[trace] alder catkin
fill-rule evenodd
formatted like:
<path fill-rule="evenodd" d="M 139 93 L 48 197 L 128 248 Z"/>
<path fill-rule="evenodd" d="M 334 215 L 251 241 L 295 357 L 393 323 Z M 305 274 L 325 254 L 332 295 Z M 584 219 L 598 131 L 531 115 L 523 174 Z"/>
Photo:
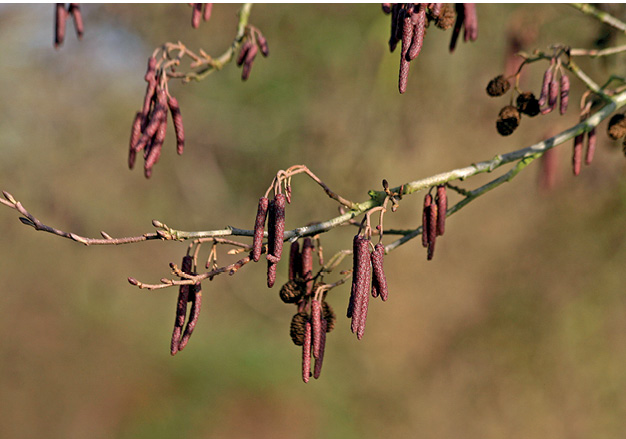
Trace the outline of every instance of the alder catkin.
<path fill-rule="evenodd" d="M 280 193 L 275 195 L 274 202 L 274 219 L 273 223 L 274 227 L 274 232 L 273 234 L 274 242 L 272 254 L 277 262 L 281 259 L 284 238 L 285 220 L 285 204 L 286 202 L 284 194 Z"/>
<path fill-rule="evenodd" d="M 353 311 L 351 328 L 352 332 L 357 334 L 357 338 L 361 339 L 364 331 L 368 308 L 370 288 L 371 272 L 371 260 L 369 250 L 369 239 L 362 237 L 357 241 L 357 249 L 358 265 L 355 269 L 356 277 L 355 302 L 355 306 Z"/>
<path fill-rule="evenodd" d="M 260 31 L 257 31 L 257 44 L 260 49 L 263 56 L 265 57 L 269 56 L 269 47 L 267 41 L 267 39 L 262 35 Z"/>
<path fill-rule="evenodd" d="M 593 159 L 596 147 L 597 140 L 596 131 L 595 127 L 588 132 L 587 139 L 587 147 L 585 159 L 585 164 L 590 165 Z"/>
<path fill-rule="evenodd" d="M 175 355 L 178 351 L 183 328 L 186 316 L 188 299 L 190 287 L 189 285 L 181 285 L 179 288 L 179 293 L 177 303 L 175 322 L 170 345 L 171 355 Z M 187 255 L 183 257 L 180 269 L 183 273 L 191 274 L 193 258 Z"/>
<path fill-rule="evenodd" d="M 464 15 L 464 42 L 475 41 L 478 35 L 478 24 L 476 10 L 476 5 L 473 3 L 463 3 Z"/>
<path fill-rule="evenodd" d="M 584 132 L 583 134 L 577 135 L 574 140 L 573 152 L 572 159 L 573 173 L 575 176 L 579 175 L 581 167 L 584 136 Z"/>
<path fill-rule="evenodd" d="M 153 166 L 158 162 L 165 139 L 167 128 L 167 113 L 162 113 L 161 122 L 154 137 L 148 154 L 147 154 L 144 166 L 144 173 L 146 178 L 150 178 L 152 171 Z"/>
<path fill-rule="evenodd" d="M 192 3 L 192 17 L 191 21 L 193 29 L 197 29 L 199 27 L 202 16 L 202 8 L 203 4 L 201 3 Z"/>
<path fill-rule="evenodd" d="M 65 36 L 66 28 L 67 13 L 64 3 L 55 3 L 55 32 L 54 47 L 59 48 L 63 44 Z"/>
<path fill-rule="evenodd" d="M 562 75 L 560 79 L 560 101 L 559 110 L 561 115 L 565 114 L 567 110 L 569 100 L 570 80 L 566 75 Z"/>
<path fill-rule="evenodd" d="M 191 285 L 189 293 L 189 299 L 192 303 L 187 324 L 178 348 L 179 351 L 183 350 L 187 344 L 196 326 L 199 316 L 202 304 L 202 295 L 201 284 L 195 284 Z"/>
<path fill-rule="evenodd" d="M 74 25 L 78 39 L 82 39 L 84 32 L 84 27 L 83 20 L 79 4 L 74 3 L 70 3 L 68 11 L 73 17 Z"/>
<path fill-rule="evenodd" d="M 246 81 L 249 77 L 252 66 L 255 58 L 258 51 L 258 47 L 254 44 L 248 51 L 245 57 L 242 70 L 242 80 Z"/>
<path fill-rule="evenodd" d="M 301 272 L 302 278 L 305 282 L 306 288 L 306 294 L 311 294 L 312 289 L 313 285 L 313 244 L 311 238 L 308 237 L 303 240 L 303 246 L 301 256 Z"/>
<path fill-rule="evenodd" d="M 129 150 L 128 163 L 129 169 L 133 169 L 135 163 L 136 157 L 136 153 L 135 146 L 139 139 L 141 135 L 141 131 L 142 115 L 140 112 L 137 112 L 132 126 L 130 139 L 129 146 Z"/>
<path fill-rule="evenodd" d="M 391 35 L 388 43 L 390 52 L 394 52 L 398 42 L 400 40 L 397 36 L 398 32 L 399 18 L 401 10 L 401 4 L 395 3 L 391 7 Z"/>
<path fill-rule="evenodd" d="M 253 261 L 258 262 L 262 253 L 264 230 L 268 208 L 268 198 L 264 197 L 260 197 L 259 201 L 256 218 L 255 220 L 252 255 Z"/>
<path fill-rule="evenodd" d="M 321 306 L 320 302 L 316 300 L 311 300 L 311 313 L 312 335 L 312 350 L 314 358 L 319 358 L 320 352 L 320 347 L 322 328 L 322 313 Z"/>
<path fill-rule="evenodd" d="M 315 379 L 318 379 L 321 373 L 323 363 L 324 355 L 326 340 L 326 333 L 330 331 L 327 330 L 327 324 L 326 320 L 322 320 L 321 329 L 320 342 L 319 353 L 315 360 L 314 370 L 313 375 Z"/>
<path fill-rule="evenodd" d="M 168 96 L 167 103 L 172 117 L 172 121 L 174 126 L 177 143 L 176 149 L 178 155 L 182 155 L 184 150 L 185 137 L 182 117 L 177 99 L 171 96 Z"/>
<path fill-rule="evenodd" d="M 210 20 L 212 12 L 213 3 L 205 3 L 204 6 L 203 17 L 202 15 L 203 21 L 207 22 Z"/>
<path fill-rule="evenodd" d="M 336 315 L 332 308 L 326 301 L 322 302 L 322 307 L 323 317 L 326 322 L 326 332 L 331 332 L 334 328 L 335 323 L 336 319 Z"/>
<path fill-rule="evenodd" d="M 438 213 L 437 204 L 431 203 L 428 214 L 428 228 L 427 226 L 428 234 L 428 239 L 427 260 L 432 260 L 434 253 L 437 234 L 437 223 Z"/>
<path fill-rule="evenodd" d="M 408 55 L 408 59 L 411 60 L 415 59 L 421 51 L 423 45 L 423 41 L 425 33 L 426 21 L 426 14 L 425 7 L 420 7 L 419 12 L 413 15 L 417 15 L 415 18 L 416 21 L 414 25 L 412 41 L 409 50 Z"/>
<path fill-rule="evenodd" d="M 437 188 L 436 200 L 438 211 L 437 224 L 437 228 L 436 235 L 443 235 L 445 231 L 445 225 L 447 209 L 447 196 L 446 189 L 445 185 L 438 185 Z"/>
<path fill-rule="evenodd" d="M 307 321 L 305 325 L 304 338 L 303 346 L 302 351 L 302 377 L 304 382 L 308 384 L 311 374 L 311 350 L 312 332 L 311 323 Z"/>
<path fill-rule="evenodd" d="M 539 106 L 542 107 L 546 102 L 548 98 L 549 90 L 552 79 L 552 69 L 548 68 L 544 74 L 541 91 L 539 99 Z"/>
<path fill-rule="evenodd" d="M 270 289 L 274 285 L 276 278 L 277 262 L 274 256 L 275 235 L 276 231 L 275 222 L 275 199 L 272 199 L 269 203 L 267 217 L 268 229 L 267 260 L 268 264 L 267 273 L 267 284 Z"/>
<path fill-rule="evenodd" d="M 426 194 L 424 199 L 422 217 L 422 244 L 423 248 L 428 246 L 428 224 L 429 208 L 432 203 L 432 197 L 430 194 Z"/>
<path fill-rule="evenodd" d="M 465 12 L 463 4 L 455 4 L 456 15 L 457 14 L 453 29 L 449 46 L 449 52 L 453 53 L 456 47 L 457 41 L 462 27 L 465 19 Z"/>
<path fill-rule="evenodd" d="M 302 277 L 301 269 L 302 267 L 301 256 L 298 241 L 294 241 L 290 247 L 289 262 L 288 273 L 288 277 L 289 281 Z"/>
<path fill-rule="evenodd" d="M 384 271 L 383 263 L 384 253 L 384 246 L 382 243 L 378 243 L 375 247 L 374 251 L 371 254 L 371 260 L 373 276 L 372 284 L 376 283 L 378 293 L 383 301 L 386 301 L 388 297 L 388 290 L 386 278 Z"/>
<path fill-rule="evenodd" d="M 413 25 L 410 16 L 405 16 L 402 21 L 402 42 L 399 75 L 399 91 L 402 95 L 406 91 L 410 66 L 410 64 L 407 58 L 407 54 L 413 37 Z"/>
<path fill-rule="evenodd" d="M 557 102 L 559 93 L 559 84 L 556 79 L 552 79 L 549 84 L 548 97 L 548 105 L 540 112 L 543 114 L 547 114 L 554 110 L 556 107 Z"/>

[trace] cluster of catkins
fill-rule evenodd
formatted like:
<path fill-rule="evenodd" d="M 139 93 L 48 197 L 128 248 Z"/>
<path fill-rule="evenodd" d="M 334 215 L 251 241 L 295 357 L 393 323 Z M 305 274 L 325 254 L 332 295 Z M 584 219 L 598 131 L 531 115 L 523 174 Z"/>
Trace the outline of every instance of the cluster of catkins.
<path fill-rule="evenodd" d="M 175 131 L 177 144 L 177 153 L 182 155 L 184 148 L 184 131 L 181 112 L 178 102 L 174 97 L 170 96 L 166 88 L 166 78 L 163 77 L 164 73 L 162 69 L 157 69 L 157 59 L 153 56 L 148 59 L 148 68 L 144 78 L 148 84 L 142 110 L 137 112 L 132 127 L 129 147 L 128 168 L 133 169 L 137 153 L 143 151 L 144 161 L 144 174 L 147 179 L 151 176 L 153 167 L 159 160 L 166 134 L 168 114 L 168 109 L 171 114 Z"/>
<path fill-rule="evenodd" d="M 264 57 L 269 56 L 269 47 L 266 39 L 258 29 L 250 25 L 246 34 L 245 42 L 242 45 L 236 61 L 237 66 L 242 67 L 242 80 L 248 80 L 252 66 L 259 49 Z"/>
<path fill-rule="evenodd" d="M 359 340 L 363 337 L 366 323 L 369 301 L 369 293 L 375 298 L 380 296 L 383 301 L 386 301 L 388 297 L 388 290 L 387 283 L 383 268 L 384 246 L 380 241 L 370 253 L 371 242 L 369 238 L 358 233 L 353 240 L 353 267 L 351 293 L 346 317 L 351 318 L 351 331 L 356 334 Z"/>
<path fill-rule="evenodd" d="M 84 31 L 83 20 L 79 4 L 71 4 L 66 8 L 65 3 L 55 3 L 55 30 L 54 47 L 58 49 L 63 44 L 66 31 L 66 22 L 69 15 L 71 15 L 73 19 L 76 32 L 78 39 L 82 38 Z"/>
<path fill-rule="evenodd" d="M 557 70 L 553 59 L 551 65 L 545 72 L 539 99 L 530 91 L 519 93 L 516 100 L 516 105 L 507 105 L 500 110 L 496 123 L 497 132 L 503 136 L 511 135 L 519 125 L 522 114 L 533 117 L 539 114 L 545 115 L 553 111 L 556 107 L 558 101 L 560 114 L 564 115 L 567 110 L 569 98 L 570 83 L 569 79 L 559 67 L 560 77 L 557 81 Z M 491 80 L 486 87 L 486 91 L 489 96 L 496 97 L 506 94 L 511 87 L 509 80 L 503 75 L 499 75 Z"/>
<path fill-rule="evenodd" d="M 211 16 L 213 4 L 211 3 L 191 3 L 189 4 L 192 8 L 192 17 L 191 21 L 193 29 L 197 29 L 199 27 L 201 20 L 205 21 L 209 21 Z"/>
<path fill-rule="evenodd" d="M 316 379 L 320 377 L 326 341 L 326 334 L 333 330 L 335 323 L 336 317 L 331 307 L 325 300 L 326 293 L 320 283 L 313 285 L 313 257 L 314 247 L 312 239 L 308 237 L 303 239 L 301 252 L 298 241 L 291 243 L 289 262 L 289 280 L 281 288 L 279 295 L 283 302 L 296 305 L 298 311 L 292 318 L 290 326 L 290 336 L 295 346 L 302 346 L 302 376 L 304 383 L 308 382 L 311 375 Z M 312 374 L 311 369 L 312 358 L 315 362 Z"/>
<path fill-rule="evenodd" d="M 199 317 L 202 301 L 201 283 L 189 285 L 180 285 L 177 303 L 175 323 L 170 346 L 171 355 L 175 355 L 179 351 L 183 350 L 187 344 L 194 330 Z M 193 270 L 193 258 L 187 255 L 182 258 L 181 271 L 192 276 L 196 274 Z M 190 301 L 191 307 L 186 327 L 185 322 L 187 315 L 187 308 Z M 183 333 L 183 326 L 185 328 Z"/>
<path fill-rule="evenodd" d="M 409 63 L 417 57 L 421 50 L 426 30 L 432 22 L 441 29 L 446 30 L 454 26 L 453 32 L 449 48 L 450 52 L 454 51 L 461 29 L 464 28 L 464 41 L 475 41 L 478 34 L 478 25 L 475 4 L 456 4 L 454 9 L 449 4 L 435 3 L 401 4 L 383 3 L 382 8 L 384 13 L 391 15 L 391 36 L 389 42 L 390 52 L 394 51 L 398 43 L 401 42 L 401 53 L 399 75 L 399 90 L 401 94 L 406 91 L 409 69 Z"/>
<path fill-rule="evenodd" d="M 445 185 L 438 185 L 434 201 L 430 193 L 426 194 L 423 205 L 422 220 L 422 243 L 423 247 L 427 248 L 427 260 L 432 260 L 434 253 L 436 240 L 437 236 L 443 235 L 445 231 L 445 224 L 447 208 L 447 195 Z"/>
<path fill-rule="evenodd" d="M 625 155 L 626 155 L 626 116 L 622 113 L 618 113 L 613 116 L 610 120 L 608 126 L 608 133 L 609 137 L 613 140 L 623 139 L 622 147 Z"/>
<path fill-rule="evenodd" d="M 274 285 L 276 278 L 277 264 L 280 260 L 282 255 L 285 225 L 285 208 L 286 202 L 290 202 L 290 194 L 276 193 L 274 197 L 271 201 L 265 196 L 260 198 L 258 206 L 254 229 L 252 256 L 253 262 L 258 262 L 263 251 L 263 241 L 265 224 L 267 218 L 268 228 L 267 261 L 268 265 L 267 272 L 267 284 L 270 289 Z"/>

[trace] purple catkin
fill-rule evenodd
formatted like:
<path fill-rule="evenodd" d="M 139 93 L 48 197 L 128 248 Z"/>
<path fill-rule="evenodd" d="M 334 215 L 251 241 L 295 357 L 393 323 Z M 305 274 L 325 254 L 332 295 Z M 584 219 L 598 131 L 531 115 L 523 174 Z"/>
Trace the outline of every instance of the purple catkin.
<path fill-rule="evenodd" d="M 141 130 L 142 114 L 139 112 L 137 112 L 133 123 L 131 131 L 131 135 L 129 145 L 129 152 L 128 163 L 129 169 L 133 169 L 135 163 L 136 157 L 136 150 L 133 148 L 138 141 L 141 135 Z"/>
<path fill-rule="evenodd" d="M 145 169 L 150 169 L 158 162 L 161 152 L 162 147 L 165 140 L 167 129 L 167 113 L 162 113 L 161 122 L 155 134 L 148 154 L 146 158 Z"/>
<path fill-rule="evenodd" d="M 327 325 L 327 321 L 323 318 L 321 326 L 322 325 L 320 344 L 319 353 L 318 357 L 316 357 L 315 362 L 313 375 L 315 379 L 318 379 L 321 373 L 323 363 L 325 347 L 326 339 Z"/>
<path fill-rule="evenodd" d="M 313 249 L 314 247 L 311 238 L 308 237 L 304 239 L 301 257 L 301 274 L 303 279 L 306 283 L 306 293 L 307 295 L 311 294 L 313 283 Z"/>
<path fill-rule="evenodd" d="M 66 28 L 67 13 L 64 3 L 55 3 L 55 34 L 54 47 L 59 48 L 63 44 L 65 36 Z"/>
<path fill-rule="evenodd" d="M 544 74 L 541 91 L 539 101 L 539 106 L 542 107 L 546 102 L 548 98 L 549 90 L 552 79 L 552 71 L 551 67 L 546 70 Z"/>
<path fill-rule="evenodd" d="M 429 7 L 431 11 L 431 16 L 433 17 L 437 17 L 440 15 L 442 8 L 443 4 L 441 3 L 432 3 L 434 4 L 429 4 Z"/>
<path fill-rule="evenodd" d="M 242 70 L 242 80 L 246 81 L 249 77 L 252 66 L 255 58 L 258 51 L 258 46 L 252 45 L 248 51 L 245 57 Z"/>
<path fill-rule="evenodd" d="M 144 149 L 148 144 L 148 143 L 156 133 L 161 123 L 161 118 L 167 114 L 167 103 L 165 91 L 162 89 L 157 91 L 158 98 L 157 103 L 152 113 L 150 121 L 144 129 L 141 137 L 135 146 L 135 150 L 138 152 Z"/>
<path fill-rule="evenodd" d="M 478 34 L 478 26 L 476 10 L 476 5 L 473 3 L 463 3 L 464 13 L 464 41 L 476 41 Z"/>
<path fill-rule="evenodd" d="M 68 12 L 73 16 L 74 24 L 78 39 L 82 38 L 84 31 L 84 27 L 83 20 L 79 4 L 71 3 Z"/>
<path fill-rule="evenodd" d="M 281 258 L 283 246 L 285 225 L 285 198 L 284 194 L 280 193 L 275 195 L 274 202 L 275 202 L 274 209 L 274 228 L 275 230 L 273 234 L 274 240 L 274 244 L 272 248 L 272 254 L 278 262 Z"/>
<path fill-rule="evenodd" d="M 364 331 L 367 314 L 370 290 L 371 270 L 371 263 L 369 251 L 369 239 L 362 236 L 357 245 L 357 257 L 359 258 L 356 283 L 355 298 L 355 307 L 353 311 L 351 330 L 357 333 L 357 338 L 361 339 Z"/>
<path fill-rule="evenodd" d="M 433 203 L 429 206 L 428 219 L 428 225 L 427 229 L 428 233 L 428 239 L 427 260 L 432 260 L 434 253 L 437 234 L 437 223 L 438 213 L 437 204 Z"/>
<path fill-rule="evenodd" d="M 371 288 L 371 295 L 373 298 L 377 298 L 379 295 L 379 289 L 378 282 L 376 278 L 374 278 L 372 279 Z"/>
<path fill-rule="evenodd" d="M 321 306 L 320 302 L 316 300 L 311 300 L 311 314 L 312 336 L 312 347 L 313 357 L 317 359 L 320 355 L 321 337 L 322 331 L 321 322 L 322 324 Z"/>
<path fill-rule="evenodd" d="M 384 271 L 383 263 L 384 255 L 384 246 L 382 243 L 378 243 L 375 247 L 374 251 L 371 254 L 371 260 L 372 266 L 373 278 L 372 285 L 377 284 L 377 290 L 380 295 L 382 300 L 385 301 L 388 299 L 388 288 L 386 278 Z"/>
<path fill-rule="evenodd" d="M 186 316 L 187 306 L 190 287 L 189 285 L 181 285 L 179 288 L 179 293 L 177 301 L 176 315 L 174 329 L 172 335 L 170 350 L 171 348 L 171 355 L 175 355 L 179 349 L 179 345 Z M 192 270 L 193 257 L 186 255 L 183 258 L 180 268 L 182 272 L 190 274 Z"/>
<path fill-rule="evenodd" d="M 411 60 L 415 59 L 419 54 L 422 48 L 425 33 L 426 19 L 426 11 L 424 7 L 421 7 L 419 11 L 415 14 L 416 16 L 416 22 L 414 26 L 412 41 L 408 53 L 408 59 Z"/>
<path fill-rule="evenodd" d="M 191 22 L 193 28 L 197 28 L 199 27 L 202 16 L 202 8 L 203 4 L 201 3 L 192 3 L 192 18 Z"/>
<path fill-rule="evenodd" d="M 275 227 L 275 199 L 273 199 L 269 202 L 267 214 L 268 232 L 267 257 L 268 263 L 267 280 L 267 284 L 270 288 L 274 285 L 276 278 L 277 261 L 275 259 L 273 255 L 274 251 L 275 237 L 276 228 Z"/>
<path fill-rule="evenodd" d="M 248 51 L 252 48 L 253 44 L 250 40 L 246 40 L 243 44 L 236 60 L 236 65 L 240 67 L 243 64 L 247 57 Z"/>
<path fill-rule="evenodd" d="M 171 114 L 176 136 L 177 144 L 177 154 L 179 155 L 183 154 L 184 148 L 185 137 L 182 117 L 179 104 L 176 98 L 168 95 L 167 103 Z"/>
<path fill-rule="evenodd" d="M 408 77 L 410 66 L 407 57 L 408 52 L 413 36 L 413 25 L 410 16 L 405 16 L 402 22 L 402 43 L 399 74 L 399 91 L 401 94 L 405 92 L 407 87 Z"/>
<path fill-rule="evenodd" d="M 457 15 L 456 19 L 452 33 L 450 42 L 449 47 L 449 52 L 454 52 L 460 32 L 464 22 L 464 18 L 465 12 L 463 4 L 455 4 L 455 7 Z"/>
<path fill-rule="evenodd" d="M 289 263 L 288 272 L 288 278 L 290 282 L 297 278 L 301 276 L 301 256 L 298 242 L 294 241 L 290 247 Z"/>
<path fill-rule="evenodd" d="M 155 57 L 151 56 L 148 60 L 148 64 L 146 73 L 144 79 L 148 84 L 146 90 L 144 98 L 144 102 L 142 108 L 142 114 L 146 121 L 153 101 L 155 97 L 155 93 L 157 86 L 158 82 L 156 76 L 156 66 L 157 62 Z"/>
<path fill-rule="evenodd" d="M 446 188 L 444 185 L 440 185 L 437 187 L 437 191 L 436 200 L 438 213 L 437 222 L 437 228 L 436 235 L 443 235 L 445 231 L 445 226 L 447 207 L 447 197 Z"/>
<path fill-rule="evenodd" d="M 397 32 L 399 22 L 399 18 L 401 10 L 401 5 L 397 3 L 393 3 L 391 7 L 391 35 L 388 43 L 390 52 L 394 52 L 396 47 L 399 40 L 397 36 L 398 30 Z"/>
<path fill-rule="evenodd" d="M 304 382 L 308 383 L 311 373 L 311 350 L 312 332 L 311 323 L 307 321 L 305 325 L 303 349 L 302 352 L 302 377 Z"/>
<path fill-rule="evenodd" d="M 354 308 L 356 299 L 357 279 L 357 274 L 359 262 L 358 253 L 358 243 L 361 238 L 357 233 L 353 239 L 353 268 L 351 290 L 350 298 L 346 316 L 349 318 L 353 317 Z"/>
<path fill-rule="evenodd" d="M 557 102 L 559 93 L 559 84 L 556 79 L 552 79 L 549 85 L 548 102 L 548 106 L 550 110 L 551 111 L 555 109 L 556 109 Z"/>
<path fill-rule="evenodd" d="M 572 160 L 573 172 L 575 176 L 579 175 L 581 167 L 582 157 L 582 153 L 584 137 L 584 132 L 583 134 L 577 135 L 574 140 L 573 153 Z"/>
<path fill-rule="evenodd" d="M 255 221 L 253 243 L 252 258 L 255 262 L 259 261 L 262 251 L 264 230 L 268 208 L 269 200 L 265 197 L 260 197 Z"/>
<path fill-rule="evenodd" d="M 590 165 L 593 159 L 597 141 L 596 131 L 595 127 L 588 132 L 587 143 L 587 147 L 585 160 L 585 164 Z"/>
<path fill-rule="evenodd" d="M 207 21 L 208 22 L 210 20 L 212 12 L 213 3 L 206 3 L 204 6 L 204 10 L 202 18 L 203 18 L 203 21 Z"/>
<path fill-rule="evenodd" d="M 261 31 L 257 31 L 257 44 L 260 49 L 263 56 L 265 57 L 269 56 L 269 47 L 267 41 L 267 39 L 259 32 Z"/>
<path fill-rule="evenodd" d="M 202 302 L 202 297 L 201 284 L 195 284 L 190 286 L 189 296 L 189 300 L 192 303 L 189 315 L 189 319 L 186 326 L 184 333 L 179 344 L 178 350 L 181 351 L 185 348 L 194 330 L 198 320 L 201 308 Z"/>
<path fill-rule="evenodd" d="M 560 105 L 559 107 L 561 116 L 565 114 L 567 110 L 569 98 L 570 82 L 569 78 L 565 75 L 562 75 L 560 79 Z"/>
<path fill-rule="evenodd" d="M 423 247 L 427 247 L 429 242 L 428 237 L 428 222 L 429 208 L 432 203 L 432 197 L 430 194 L 426 194 L 423 205 L 422 224 L 422 243 Z"/>

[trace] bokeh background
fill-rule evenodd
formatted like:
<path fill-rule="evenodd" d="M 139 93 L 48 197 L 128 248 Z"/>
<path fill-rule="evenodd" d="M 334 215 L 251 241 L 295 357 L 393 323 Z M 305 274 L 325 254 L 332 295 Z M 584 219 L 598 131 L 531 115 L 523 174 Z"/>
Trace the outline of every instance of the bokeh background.
<path fill-rule="evenodd" d="M 267 290 L 263 263 L 247 266 L 233 278 L 222 276 L 204 284 L 204 309 L 187 350 L 172 359 L 169 347 L 177 291 L 170 289 L 151 292 L 129 286 L 128 275 L 152 283 L 169 274 L 168 262 L 178 262 L 186 249 L 185 243 L 151 242 L 114 247 L 88 247 L 24 227 L 13 209 L 0 208 L 0 438 L 380 438 L 621 438 L 626 426 L 626 163 L 618 142 L 609 142 L 601 125 L 596 160 L 575 179 L 570 172 L 570 144 L 559 146 L 557 182 L 550 192 L 538 188 L 539 163 L 451 217 L 432 262 L 416 240 L 403 246 L 385 258 L 391 294 L 388 303 L 372 302 L 365 337 L 360 342 L 350 333 L 348 320 L 340 317 L 329 337 L 322 377 L 305 385 L 300 379 L 300 349 L 291 344 L 287 331 L 294 309 L 279 301 L 277 288 Z M 53 50 L 53 5 L 1 5 L 0 11 L 0 184 L 45 223 L 86 236 L 126 236 L 150 232 L 153 217 L 181 230 L 210 230 L 230 225 L 251 229 L 257 202 L 277 170 L 304 163 L 341 195 L 359 202 L 386 177 L 393 186 L 522 148 L 575 123 L 582 86 L 573 78 L 570 112 L 523 120 L 518 132 L 505 139 L 495 132 L 495 118 L 509 98 L 489 99 L 483 91 L 489 79 L 503 72 L 511 35 L 521 37 L 528 50 L 561 43 L 579 47 L 624 43 L 602 25 L 565 5 L 478 5 L 479 39 L 448 54 L 449 32 L 429 28 L 421 56 L 412 64 L 407 94 L 397 94 L 398 53 L 388 52 L 389 19 L 377 5 L 255 5 L 250 19 L 270 41 L 270 58 L 257 58 L 249 81 L 243 83 L 234 64 L 196 84 L 170 83 L 170 92 L 180 100 L 188 140 L 184 156 L 176 157 L 171 124 L 162 158 L 149 181 L 125 165 L 132 118 L 143 100 L 146 59 L 164 41 L 182 41 L 193 49 L 219 55 L 233 37 L 238 5 L 215 5 L 211 21 L 192 30 L 188 5 L 83 5 L 86 35 L 79 43 L 70 24 L 64 47 Z M 287 211 L 287 228 L 333 217 L 337 207 L 310 180 L 294 178 L 294 201 Z M 385 217 L 386 227 L 411 228 L 420 224 L 423 193 L 404 198 L 398 211 Z M 623 54 L 608 60 L 581 60 L 581 64 L 598 83 L 625 66 Z M 321 237 L 327 255 L 351 246 L 353 228 L 341 228 Z M 546 63 L 529 66 L 520 86 L 537 92 Z M 328 299 L 341 317 L 347 304 L 349 285 L 333 290 Z M 472 189 L 494 176 L 479 176 L 461 184 Z M 278 283 L 287 275 L 282 265 Z M 623 19 L 623 8 L 612 6 Z"/>

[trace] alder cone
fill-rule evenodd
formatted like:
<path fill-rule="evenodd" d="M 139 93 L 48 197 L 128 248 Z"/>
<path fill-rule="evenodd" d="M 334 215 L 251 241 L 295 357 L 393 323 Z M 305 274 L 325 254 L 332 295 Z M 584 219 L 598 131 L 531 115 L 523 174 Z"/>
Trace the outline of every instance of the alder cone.
<path fill-rule="evenodd" d="M 326 326 L 326 332 L 331 332 L 334 328 L 336 319 L 336 315 L 332 308 L 326 301 L 322 302 L 322 313 L 323 317 L 326 321 L 327 325 Z"/>
<path fill-rule="evenodd" d="M 500 112 L 497 120 L 496 125 L 498 133 L 503 136 L 507 136 L 513 133 L 518 126 L 521 118 L 519 111 L 513 106 L 509 105 L 504 107 Z"/>
<path fill-rule="evenodd" d="M 294 279 L 289 281 L 282 286 L 279 295 L 281 299 L 284 303 L 295 303 L 299 301 L 304 293 L 300 282 L 299 282 Z"/>
<path fill-rule="evenodd" d="M 610 120 L 608 126 L 608 135 L 611 139 L 616 140 L 626 136 L 626 116 L 623 114 L 615 114 Z"/>
<path fill-rule="evenodd" d="M 524 92 L 518 96 L 516 101 L 517 105 L 517 110 L 522 113 L 531 117 L 537 116 L 541 112 L 539 102 L 536 98 L 532 92 Z"/>
<path fill-rule="evenodd" d="M 453 8 L 450 5 L 446 4 L 442 7 L 438 16 L 436 17 L 435 22 L 436 27 L 441 28 L 439 29 L 445 30 L 449 29 L 454 25 L 455 21 L 455 13 Z"/>
<path fill-rule="evenodd" d="M 291 321 L 290 328 L 290 336 L 294 344 L 298 346 L 302 346 L 304 342 L 304 338 L 305 326 L 308 321 L 308 315 L 303 312 L 299 312 L 293 316 Z"/>
<path fill-rule="evenodd" d="M 490 81 L 487 86 L 486 91 L 489 96 L 496 97 L 504 95 L 510 88 L 510 84 L 508 80 L 503 75 L 499 75 Z"/>

